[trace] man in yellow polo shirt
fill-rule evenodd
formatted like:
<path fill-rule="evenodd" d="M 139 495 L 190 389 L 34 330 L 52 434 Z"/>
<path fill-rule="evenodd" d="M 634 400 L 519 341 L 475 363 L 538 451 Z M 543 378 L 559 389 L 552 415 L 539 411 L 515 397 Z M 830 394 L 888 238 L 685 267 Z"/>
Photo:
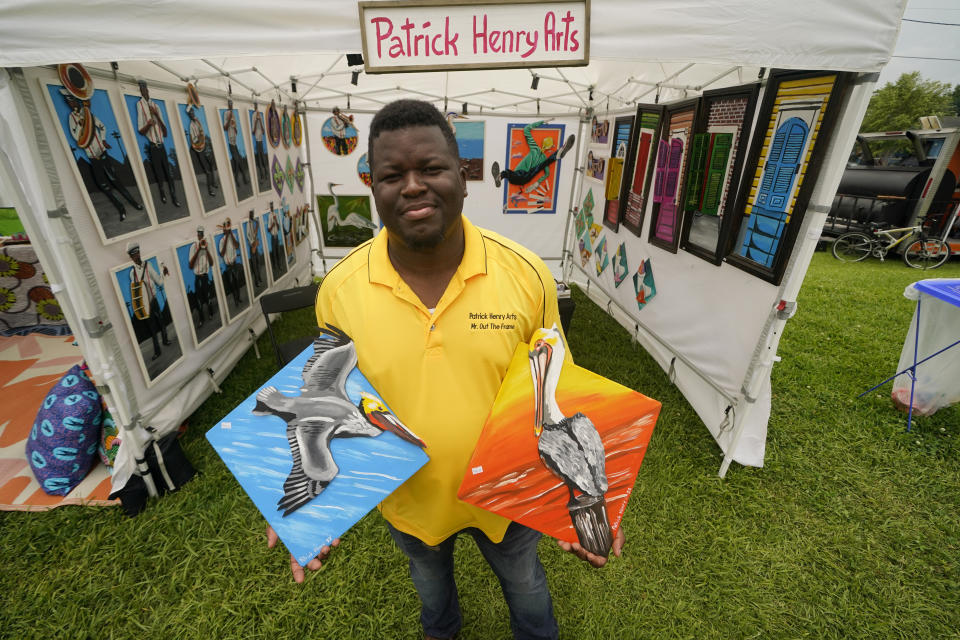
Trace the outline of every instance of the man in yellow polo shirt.
<path fill-rule="evenodd" d="M 469 533 L 497 575 L 510 610 L 511 624 L 515 638 L 556 638 L 558 633 L 544 571 L 535 551 L 540 533 L 459 500 L 455 494 L 517 344 L 528 341 L 537 328 L 560 323 L 554 281 L 548 269 L 536 255 L 510 240 L 472 225 L 462 213 L 467 181 L 453 134 L 440 112 L 426 102 L 403 100 L 386 105 L 371 122 L 368 149 L 376 207 L 385 227 L 375 238 L 361 245 L 330 270 L 319 289 L 316 307 L 319 324 L 330 323 L 345 331 L 355 341 L 359 367 L 397 416 L 426 442 L 430 462 L 379 505 L 395 542 L 410 560 L 411 576 L 422 602 L 421 621 L 427 638 L 450 638 L 461 628 L 461 618 L 453 571 L 453 549 L 457 533 Z M 564 542 L 561 546 L 598 567 L 606 560 Z M 330 550 L 326 548 L 306 568 L 317 569 Z M 292 561 L 295 579 L 301 580 L 304 572 Z M 623 539 L 618 537 L 613 551 L 618 556 Z"/>

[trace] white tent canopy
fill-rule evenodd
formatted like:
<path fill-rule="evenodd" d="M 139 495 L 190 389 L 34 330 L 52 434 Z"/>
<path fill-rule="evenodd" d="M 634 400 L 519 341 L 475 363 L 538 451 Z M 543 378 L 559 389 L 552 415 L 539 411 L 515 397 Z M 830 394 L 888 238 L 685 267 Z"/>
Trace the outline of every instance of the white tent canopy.
<path fill-rule="evenodd" d="M 614 292 L 595 285 L 588 292 L 637 337 L 672 376 L 726 453 L 725 463 L 761 464 L 770 399 L 769 377 L 780 333 L 790 311 L 777 313 L 778 301 L 794 302 L 877 73 L 891 57 L 905 0 L 852 0 L 840 5 L 824 1 L 766 0 L 667 2 L 660 0 L 592 0 L 590 64 L 584 67 L 368 75 L 348 65 L 345 54 L 361 52 L 360 30 L 355 2 L 290 0 L 271 2 L 204 0 L 132 3 L 108 0 L 66 10 L 58 3 L 26 0 L 0 9 L 0 67 L 25 67 L 80 61 L 99 78 L 111 79 L 115 60 L 121 84 L 141 75 L 160 91 L 182 93 L 184 82 L 193 81 L 205 96 L 232 95 L 239 100 L 301 102 L 307 109 L 308 144 L 312 110 L 328 112 L 335 105 L 365 114 L 398 97 L 422 97 L 445 109 L 491 119 L 488 137 L 506 130 L 506 118 L 534 120 L 537 114 L 560 116 L 573 126 L 580 121 L 580 143 L 590 115 L 633 113 L 636 103 L 670 102 L 699 95 L 702 90 L 753 82 L 763 68 L 812 69 L 858 72 L 805 215 L 782 284 L 773 286 L 726 265 L 715 267 L 686 254 L 663 256 L 662 264 L 676 274 L 674 291 L 688 291 L 678 316 L 697 320 L 686 325 L 648 314 L 650 327 L 623 309 Z M 43 173 L 50 170 L 23 131 L 40 127 L 36 114 L 24 114 L 13 85 L 0 73 L 0 188 L 15 184 L 20 206 L 50 238 L 59 237 L 48 214 L 63 204 Z M 741 322 L 730 308 L 716 314 L 717 294 L 724 289 L 755 298 L 751 317 Z M 84 278 L 70 274 L 76 258 L 56 259 L 65 249 L 52 239 L 40 254 L 59 263 L 53 270 L 69 290 Z M 203 379 L 176 398 L 163 398 L 171 413 L 188 412 L 211 390 Z M 69 321 L 98 316 L 97 296 L 74 295 Z M 92 365 L 113 361 L 116 353 L 78 335 Z M 219 377 L 247 346 L 238 340 L 215 359 Z M 485 204 L 499 197 L 490 184 L 470 187 L 472 202 Z M 560 205 L 580 196 L 581 183 L 568 170 L 560 181 L 569 192 Z M 568 216 L 540 217 L 552 229 L 542 236 L 561 238 Z M 315 152 L 311 168 L 314 193 L 323 193 L 322 161 Z M 722 341 L 733 334 L 740 352 L 736 364 L 724 359 Z M 712 313 L 721 326 L 710 348 L 703 347 Z M 122 424 L 132 424 L 135 407 L 118 413 Z M 569 241 L 552 254 L 572 255 Z M 669 290 L 660 296 L 663 310 L 671 298 Z M 538 89 L 530 87 L 533 75 L 540 76 Z M 578 147 L 581 166 L 588 147 Z M 720 297 L 728 305 L 738 304 L 735 298 Z M 532 217 L 519 226 L 529 231 Z M 361 72 L 354 86 L 353 71 Z"/>
<path fill-rule="evenodd" d="M 362 51 L 356 3 L 344 0 L 259 2 L 248 0 L 172 0 L 165 2 L 110 0 L 67 7 L 55 1 L 25 0 L 0 10 L 0 67 L 33 66 L 66 62 L 160 61 L 183 77 L 208 77 L 215 72 L 202 58 L 227 71 L 255 68 L 260 72 L 233 73 L 233 79 L 255 93 L 269 94 L 277 84 L 288 90 L 290 77 L 301 78 L 299 96 L 310 104 L 329 107 L 348 93 L 356 97 L 354 109 L 373 108 L 399 95 L 419 92 L 500 111 L 533 112 L 535 102 L 515 103 L 540 97 L 543 111 L 576 111 L 587 106 L 583 101 L 563 95 L 570 92 L 566 82 L 546 82 L 537 93 L 530 90 L 530 71 L 522 70 L 365 76 L 353 87 L 343 54 Z M 567 79 L 585 95 L 594 86 L 596 103 L 603 108 L 603 97 L 614 96 L 610 109 L 618 109 L 632 101 L 653 99 L 657 82 L 669 85 L 661 99 L 682 97 L 682 90 L 669 87 L 703 87 L 723 73 L 726 85 L 738 83 L 736 69 L 766 67 L 876 72 L 890 59 L 906 0 L 850 0 L 841 4 L 825 0 L 705 0 L 697 3 L 666 0 L 592 0 L 591 8 L 591 63 L 588 67 L 543 71 L 545 78 Z M 549 106 L 544 98 L 561 93 Z M 306 90 L 325 74 L 313 91 Z"/>

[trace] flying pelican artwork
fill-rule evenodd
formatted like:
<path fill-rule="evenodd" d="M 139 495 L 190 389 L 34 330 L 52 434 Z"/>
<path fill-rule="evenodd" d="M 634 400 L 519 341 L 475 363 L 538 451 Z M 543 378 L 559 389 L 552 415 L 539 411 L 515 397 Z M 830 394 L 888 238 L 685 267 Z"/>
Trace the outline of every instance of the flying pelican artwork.
<path fill-rule="evenodd" d="M 426 444 L 400 422 L 377 397 L 362 391 L 360 403 L 354 404 L 349 398 L 346 389 L 347 378 L 358 362 L 354 344 L 347 334 L 328 324 L 313 344 L 314 352 L 303 367 L 301 396 L 288 397 L 272 386 L 263 388 L 256 396 L 255 415 L 276 415 L 287 422 L 287 436 L 294 464 L 283 486 L 284 496 L 278 501 L 278 509 L 286 517 L 320 494 L 340 471 L 330 450 L 331 439 L 341 437 L 376 437 L 384 431 L 390 431 L 405 440 L 423 448 Z"/>
<path fill-rule="evenodd" d="M 355 212 L 351 212 L 345 218 L 341 218 L 338 197 L 333 190 L 333 186 L 340 186 L 339 183 L 328 182 L 328 190 L 335 203 L 327 207 L 327 230 L 330 231 L 334 229 L 338 226 L 352 226 L 369 229 L 376 231 L 378 227 L 372 221 L 361 216 Z"/>
<path fill-rule="evenodd" d="M 590 419 L 580 412 L 568 417 L 563 414 L 556 400 L 556 392 L 565 355 L 565 346 L 555 323 L 551 329 L 539 328 L 530 341 L 529 359 L 535 393 L 535 416 L 534 433 L 538 438 L 538 453 L 543 464 L 566 484 L 570 497 L 567 506 L 581 546 L 593 554 L 606 557 L 612 544 L 612 532 L 607 513 L 605 497 L 608 487 L 608 481 L 605 470 L 605 450 L 598 431 Z"/>

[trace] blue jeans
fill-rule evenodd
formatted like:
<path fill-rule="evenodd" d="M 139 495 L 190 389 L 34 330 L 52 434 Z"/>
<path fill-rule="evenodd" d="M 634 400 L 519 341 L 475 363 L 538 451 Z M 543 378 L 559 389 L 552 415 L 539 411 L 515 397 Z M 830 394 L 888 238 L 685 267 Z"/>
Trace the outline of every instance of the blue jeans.
<path fill-rule="evenodd" d="M 454 534 L 436 546 L 428 546 L 416 537 L 399 531 L 387 523 L 391 535 L 399 548 L 408 557 L 411 577 L 422 602 L 421 623 L 426 635 L 442 638 L 451 638 L 459 631 L 462 621 L 453 571 L 453 554 L 456 538 L 459 533 L 468 533 L 475 541 L 480 551 L 498 578 L 510 613 L 511 627 L 514 637 L 519 640 L 557 639 L 558 631 L 544 570 L 537 555 L 537 544 L 541 536 L 539 532 L 514 522 L 509 525 L 502 542 L 494 544 L 480 529 L 468 528 Z"/>

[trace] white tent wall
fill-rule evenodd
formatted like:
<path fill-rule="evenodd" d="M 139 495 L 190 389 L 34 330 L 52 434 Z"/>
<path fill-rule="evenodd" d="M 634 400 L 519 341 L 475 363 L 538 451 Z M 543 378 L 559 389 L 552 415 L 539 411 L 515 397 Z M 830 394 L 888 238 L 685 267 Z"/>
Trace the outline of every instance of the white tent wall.
<path fill-rule="evenodd" d="M 120 441 L 130 438 L 134 446 L 121 445 L 114 473 L 114 490 L 123 486 L 135 467 L 134 458 L 148 436 L 139 429 L 143 425 L 157 438 L 178 427 L 216 388 L 251 345 L 254 335 L 263 331 L 264 321 L 256 300 L 234 316 L 224 315 L 222 328 L 196 348 L 191 333 L 191 310 L 178 279 L 174 247 L 196 240 L 198 224 L 204 226 L 210 246 L 228 216 L 237 230 L 251 209 L 259 217 L 282 200 L 273 191 L 256 194 L 238 203 L 228 172 L 220 174 L 226 205 L 205 216 L 186 160 L 189 152 L 173 105 L 185 101 L 185 94 L 154 86 L 150 97 L 167 103 L 173 141 L 184 167 L 181 197 L 185 217 L 160 225 L 153 224 L 132 233 L 102 240 L 74 167 L 61 126 L 52 116 L 48 86 L 61 84 L 55 70 L 35 68 L 5 76 L 19 86 L 3 96 L 22 115 L 23 140 L 11 140 L 11 149 L 19 149 L 12 168 L 5 163 L 7 181 L 19 183 L 15 205 L 23 217 L 96 381 L 118 423 L 126 428 Z M 133 266 L 125 248 L 131 240 L 139 243 L 145 261 L 154 255 L 170 272 L 162 280 L 176 335 L 174 339 L 183 355 L 152 380 L 141 367 L 136 354 L 139 347 L 128 330 L 128 313 L 120 300 L 113 273 L 119 268 Z M 94 81 L 97 90 L 106 90 L 140 185 L 147 185 L 143 164 L 136 161 L 135 139 L 123 96 L 138 94 L 137 84 L 124 76 L 120 81 L 99 77 Z M 308 242 L 296 248 L 296 260 L 284 275 L 273 283 L 273 290 L 307 283 L 311 277 Z M 226 96 L 201 95 L 210 123 L 218 123 L 217 107 L 226 107 Z M 285 203 L 293 211 L 308 199 L 295 186 Z M 208 133 L 218 156 L 227 154 L 222 134 L 212 130 Z M 22 164 L 27 158 L 46 169 L 36 182 Z M 214 278 L 220 308 L 226 308 L 226 294 L 220 278 Z M 278 148 L 277 156 L 297 158 L 300 150 Z M 233 106 L 245 114 L 250 103 L 238 99 Z M 228 159 L 218 157 L 219 168 L 230 167 Z M 51 219 L 46 212 L 52 210 L 64 213 Z M 249 139 L 247 127 L 241 126 L 241 134 Z M 242 298 L 249 304 L 250 291 L 245 291 Z M 151 207 L 150 198 L 143 198 L 145 207 Z M 97 327 L 112 327 L 101 332 Z"/>
<path fill-rule="evenodd" d="M 465 122 L 483 122 L 484 128 L 483 181 L 467 181 L 467 197 L 464 204 L 464 212 L 473 223 L 520 242 L 543 258 L 551 268 L 556 278 L 560 277 L 561 250 L 569 205 L 569 197 L 574 183 L 576 156 L 572 153 L 559 162 L 559 180 L 553 205 L 554 213 L 503 213 L 504 188 L 496 188 L 491 177 L 490 167 L 495 160 L 504 168 L 508 160 L 505 144 L 509 124 L 524 124 L 537 121 L 537 117 L 509 116 L 481 113 L 454 120 L 454 124 Z M 354 121 L 359 133 L 358 147 L 346 157 L 338 157 L 327 150 L 319 133 L 323 123 L 330 116 L 330 112 L 309 110 L 307 116 L 310 132 L 312 174 L 316 184 L 317 195 L 328 194 L 327 185 L 331 182 L 339 184 L 335 189 L 337 194 L 358 195 L 371 193 L 358 177 L 357 162 L 360 155 L 367 152 L 367 137 L 372 114 L 354 113 Z M 553 126 L 564 125 L 564 135 L 579 135 L 579 120 L 571 117 L 556 117 L 549 123 Z M 349 248 L 324 246 L 322 251 L 327 269 L 333 261 L 349 252 Z M 318 216 L 325 216 L 325 210 L 317 210 Z M 373 211 L 375 221 L 379 222 L 378 215 Z"/>

